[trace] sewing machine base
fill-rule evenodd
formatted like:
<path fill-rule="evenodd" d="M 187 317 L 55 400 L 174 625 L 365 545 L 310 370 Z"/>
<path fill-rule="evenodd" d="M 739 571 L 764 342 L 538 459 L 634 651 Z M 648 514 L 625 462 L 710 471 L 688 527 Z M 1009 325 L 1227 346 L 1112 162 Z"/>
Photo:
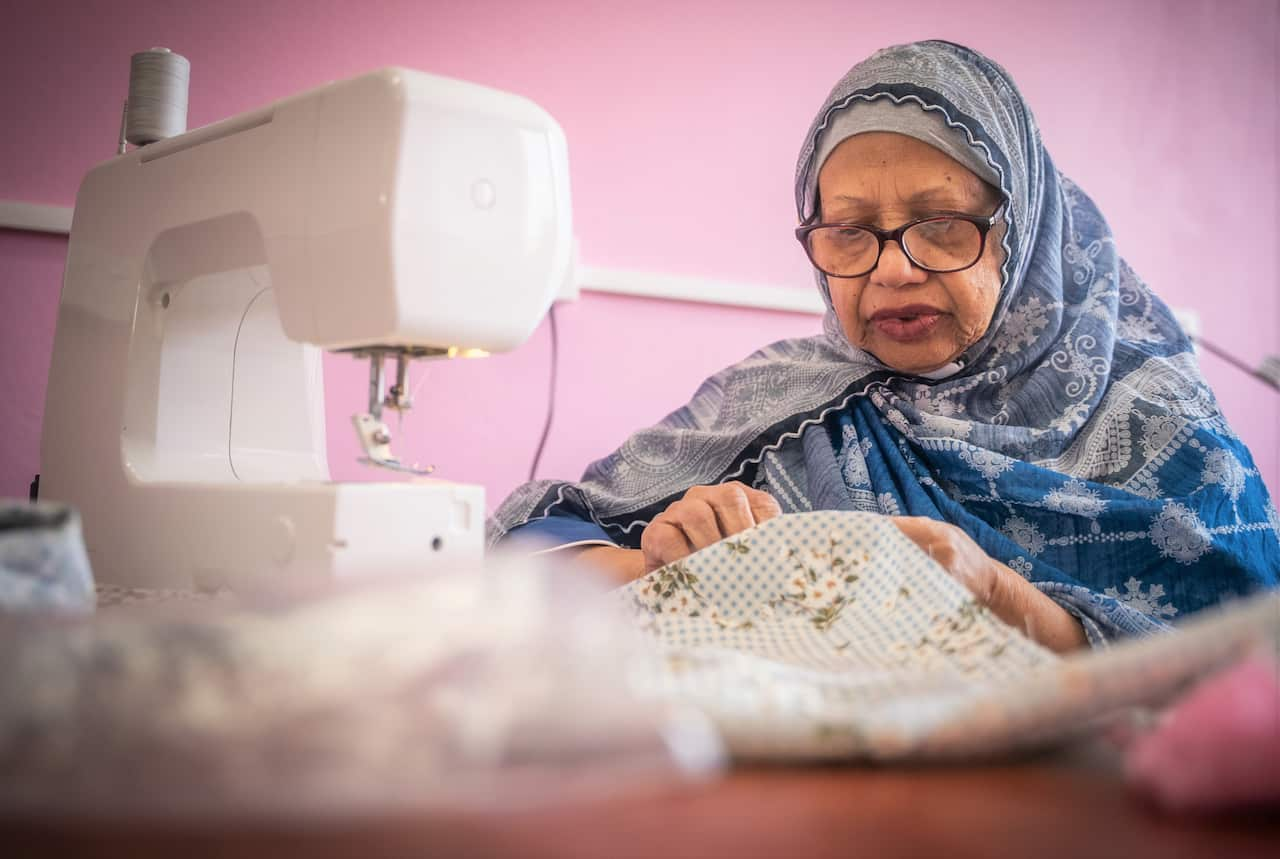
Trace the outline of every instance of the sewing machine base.
<path fill-rule="evenodd" d="M 155 485 L 131 493 L 132 510 L 119 510 L 113 521 L 85 517 L 84 524 L 95 578 L 99 583 L 132 587 L 197 588 L 227 587 L 235 591 L 253 591 L 287 583 L 347 580 L 371 575 L 409 573 L 444 565 L 454 568 L 481 565 L 484 533 L 484 491 L 481 486 L 432 481 L 391 484 L 370 483 L 230 484 L 211 486 Z"/>

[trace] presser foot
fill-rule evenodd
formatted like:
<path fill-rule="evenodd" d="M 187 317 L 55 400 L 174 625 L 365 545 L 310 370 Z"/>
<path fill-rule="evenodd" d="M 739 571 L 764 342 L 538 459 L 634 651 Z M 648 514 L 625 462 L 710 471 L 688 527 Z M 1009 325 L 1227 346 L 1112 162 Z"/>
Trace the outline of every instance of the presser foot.
<path fill-rule="evenodd" d="M 352 419 L 365 456 L 357 460 L 363 463 L 399 472 L 422 476 L 429 475 L 435 470 L 434 466 L 406 465 L 393 455 L 390 445 L 392 438 L 387 425 L 372 414 L 367 412 L 354 415 Z"/>

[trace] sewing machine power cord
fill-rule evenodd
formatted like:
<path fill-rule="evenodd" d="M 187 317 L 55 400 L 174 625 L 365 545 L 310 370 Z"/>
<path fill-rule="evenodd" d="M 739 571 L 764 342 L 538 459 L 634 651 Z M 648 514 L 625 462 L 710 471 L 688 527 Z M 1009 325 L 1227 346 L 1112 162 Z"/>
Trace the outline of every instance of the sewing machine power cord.
<path fill-rule="evenodd" d="M 545 421 L 539 442 L 529 470 L 529 481 L 533 481 L 542 457 L 549 434 L 553 423 L 556 397 L 558 362 L 558 334 L 556 312 L 556 307 L 553 303 L 548 313 L 550 337 L 550 364 L 548 398 L 548 403 Z"/>

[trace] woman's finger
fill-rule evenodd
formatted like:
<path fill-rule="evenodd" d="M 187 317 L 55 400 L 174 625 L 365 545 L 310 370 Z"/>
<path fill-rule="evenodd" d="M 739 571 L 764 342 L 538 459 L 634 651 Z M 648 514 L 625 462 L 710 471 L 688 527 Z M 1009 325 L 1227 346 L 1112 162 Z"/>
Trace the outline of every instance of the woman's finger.
<path fill-rule="evenodd" d="M 757 524 L 745 490 L 748 488 L 739 483 L 729 483 L 715 488 L 719 491 L 708 496 L 708 500 L 715 513 L 720 533 L 724 538 L 748 529 Z"/>
<path fill-rule="evenodd" d="M 774 497 L 764 491 L 744 486 L 746 496 L 756 524 L 759 524 L 781 515 L 782 509 Z"/>
<path fill-rule="evenodd" d="M 911 517 L 895 516 L 890 519 L 900 531 L 919 547 L 927 552 L 930 544 L 938 537 L 937 527 L 940 523 L 925 517 Z"/>
<path fill-rule="evenodd" d="M 663 518 L 657 518 L 646 527 L 641 539 L 641 547 L 645 563 L 645 574 L 687 556 L 693 551 L 682 528 L 676 522 Z"/>
<path fill-rule="evenodd" d="M 985 604 L 990 602 L 995 584 L 994 572 L 1000 565 L 995 565 L 978 544 L 956 526 L 924 517 L 891 517 L 893 522 L 901 531 L 953 577 Z"/>
<path fill-rule="evenodd" d="M 671 505 L 665 514 L 681 528 L 694 551 L 717 542 L 724 536 L 720 531 L 715 511 L 707 501 L 688 497 Z"/>

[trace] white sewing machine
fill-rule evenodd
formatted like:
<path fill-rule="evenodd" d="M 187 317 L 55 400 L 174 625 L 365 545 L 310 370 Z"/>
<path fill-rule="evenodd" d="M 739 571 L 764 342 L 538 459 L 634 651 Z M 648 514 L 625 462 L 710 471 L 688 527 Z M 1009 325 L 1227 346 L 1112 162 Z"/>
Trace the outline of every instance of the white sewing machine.
<path fill-rule="evenodd" d="M 569 272 L 572 234 L 566 142 L 549 114 L 525 99 L 466 83 L 394 67 L 316 89 L 236 117 L 131 151 L 91 170 L 77 195 L 48 389 L 41 454 L 41 496 L 78 507 L 97 581 L 134 586 L 247 586 L 280 577 L 322 578 L 420 569 L 437 562 L 474 563 L 482 554 L 485 505 L 482 487 L 424 480 L 396 483 L 329 483 L 319 349 L 371 358 L 370 410 L 355 420 L 369 462 L 410 471 L 392 456 L 381 409 L 409 407 L 405 372 L 409 359 L 509 350 L 528 338 Z M 396 384 L 383 393 L 383 358 L 395 359 Z"/>

